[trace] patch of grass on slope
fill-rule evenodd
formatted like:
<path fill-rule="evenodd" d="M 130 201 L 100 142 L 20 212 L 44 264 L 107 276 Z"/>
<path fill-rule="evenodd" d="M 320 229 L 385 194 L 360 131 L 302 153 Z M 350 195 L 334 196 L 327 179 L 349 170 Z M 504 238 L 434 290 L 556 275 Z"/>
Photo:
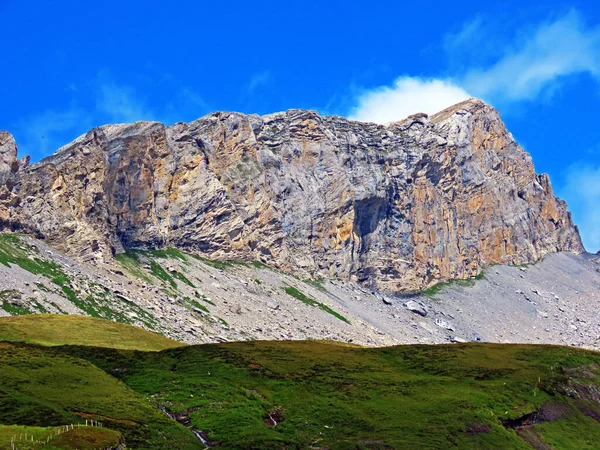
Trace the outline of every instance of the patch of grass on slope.
<path fill-rule="evenodd" d="M 481 280 L 485 278 L 485 274 L 482 270 L 478 275 L 472 278 L 464 279 L 454 279 L 442 282 L 437 283 L 422 291 L 421 290 L 421 294 L 429 297 L 433 298 L 439 293 L 443 290 L 449 288 L 456 286 L 466 287 L 470 287 L 475 285 L 476 280 Z"/>
<path fill-rule="evenodd" d="M 166 248 L 164 249 L 159 249 L 151 250 L 147 251 L 154 256 L 162 258 L 172 258 L 181 260 L 183 263 L 188 261 L 187 255 L 180 250 L 176 248 Z"/>
<path fill-rule="evenodd" d="M 310 306 L 317 307 L 326 312 L 345 322 L 349 324 L 350 322 L 343 316 L 337 312 L 325 305 L 307 296 L 297 289 L 298 288 L 288 286 L 284 289 L 287 294 L 297 299 Z"/>
<path fill-rule="evenodd" d="M 65 295 L 71 300 L 75 295 L 70 285 L 70 281 L 67 275 L 58 264 L 44 259 L 39 253 L 38 249 L 22 240 L 16 234 L 10 234 L 2 233 L 0 236 L 0 263 L 8 267 L 12 264 L 17 265 L 31 273 L 45 276 L 62 289 Z"/>
<path fill-rule="evenodd" d="M 168 283 L 173 289 L 177 289 L 177 284 L 171 275 L 167 271 L 162 268 L 162 266 L 155 261 L 151 260 L 150 263 L 150 268 L 152 275 L 159 279 Z"/>
<path fill-rule="evenodd" d="M 142 264 L 138 252 L 132 250 L 128 250 L 124 253 L 118 254 L 115 255 L 115 260 L 123 267 L 132 274 L 137 277 L 145 281 L 150 284 L 152 284 L 152 281 L 142 268 Z"/>
<path fill-rule="evenodd" d="M 188 430 L 168 418 L 139 395 L 113 377 L 83 359 L 60 352 L 61 347 L 39 347 L 16 343 L 0 343 L 0 378 L 2 382 L 0 389 L 0 423 L 4 425 L 22 425 L 43 427 L 82 423 L 89 419 L 102 422 L 105 427 L 122 433 L 129 448 L 157 449 L 161 448 L 178 449 L 198 449 L 197 442 Z"/>
<path fill-rule="evenodd" d="M 138 319 L 150 328 L 156 329 L 158 322 L 151 314 L 134 304 L 130 303 L 126 305 L 120 302 L 121 298 L 113 296 L 107 289 L 95 283 L 90 283 L 91 293 L 84 295 L 78 292 L 67 275 L 59 264 L 45 259 L 36 247 L 27 243 L 16 234 L 0 233 L 0 263 L 6 266 L 16 265 L 31 273 L 44 276 L 57 286 L 57 294 L 61 294 L 81 310 L 94 317 L 101 317 L 125 323 L 133 323 L 134 321 L 127 313 L 135 313 Z M 22 315 L 32 313 L 31 304 L 35 305 L 38 311 L 45 312 L 45 308 L 33 299 L 28 300 L 29 306 L 16 306 L 3 299 L 1 307 L 12 315 Z M 54 291 L 42 284 L 40 289 L 44 291 Z"/>
<path fill-rule="evenodd" d="M 48 315 L 44 314 L 13 317 L 0 317 L 0 341 L 23 342 L 45 345 L 76 345 L 147 351 L 158 351 L 185 345 L 157 334 L 133 326 L 85 316 L 67 315 Z"/>
<path fill-rule="evenodd" d="M 244 261 L 240 260 L 213 260 L 203 257 L 194 255 L 194 258 L 198 260 L 211 267 L 215 268 L 219 270 L 226 270 L 238 266 L 248 267 L 248 263 Z"/>
<path fill-rule="evenodd" d="M 115 259 L 127 270 L 135 276 L 142 279 L 148 283 L 153 284 L 152 280 L 144 268 L 144 264 L 148 264 L 150 274 L 157 279 L 166 283 L 176 291 L 178 287 L 175 279 L 179 280 L 191 287 L 195 289 L 195 285 L 182 273 L 178 271 L 170 273 L 163 268 L 154 258 L 159 258 L 166 259 L 170 258 L 177 259 L 185 263 L 187 262 L 187 256 L 182 252 L 177 249 L 170 248 L 159 250 L 128 250 L 124 253 L 115 255 Z"/>

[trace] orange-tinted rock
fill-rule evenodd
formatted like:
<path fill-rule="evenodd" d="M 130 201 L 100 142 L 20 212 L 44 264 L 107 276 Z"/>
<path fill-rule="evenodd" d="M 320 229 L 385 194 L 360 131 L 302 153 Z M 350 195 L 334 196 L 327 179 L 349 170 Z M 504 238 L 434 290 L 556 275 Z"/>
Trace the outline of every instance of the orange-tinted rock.
<path fill-rule="evenodd" d="M 259 259 L 284 269 L 358 281 L 385 290 L 415 290 L 443 279 L 475 276 L 485 264 L 535 262 L 551 251 L 583 251 L 580 237 L 563 202 L 554 198 L 548 177 L 535 175 L 531 159 L 506 130 L 496 110 L 476 100 L 468 100 L 429 118 L 422 114 L 386 126 L 348 121 L 339 117 L 322 117 L 311 111 L 292 110 L 263 117 L 233 113 L 214 113 L 193 122 L 166 127 L 160 123 L 142 122 L 130 125 L 111 125 L 94 129 L 39 163 L 18 170 L 18 181 L 9 193 L 21 200 L 8 214 L 22 224 L 28 224 L 56 246 L 82 259 L 107 259 L 124 248 L 174 246 L 222 259 Z"/>

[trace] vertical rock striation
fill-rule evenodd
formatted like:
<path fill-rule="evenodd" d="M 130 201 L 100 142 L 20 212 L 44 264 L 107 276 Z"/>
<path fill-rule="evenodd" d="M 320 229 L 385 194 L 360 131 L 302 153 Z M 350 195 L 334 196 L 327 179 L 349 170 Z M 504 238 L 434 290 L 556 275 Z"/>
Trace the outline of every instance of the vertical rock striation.
<path fill-rule="evenodd" d="M 312 111 L 295 110 L 263 116 L 216 112 L 188 124 L 179 123 L 169 127 L 153 122 L 104 126 L 91 131 L 35 165 L 16 163 L 16 147 L 10 135 L 0 133 L 0 186 L 11 199 L 11 221 L 29 226 L 56 246 L 82 259 L 106 259 L 128 247 L 153 247 L 174 246 L 199 252 L 211 258 L 236 258 L 259 259 L 284 269 L 353 280 L 387 291 L 416 290 L 442 279 L 474 277 L 484 265 L 533 263 L 552 251 L 583 252 L 580 238 L 564 202 L 555 198 L 547 175 L 536 175 L 530 156 L 514 141 L 495 109 L 478 100 L 468 100 L 430 117 L 420 113 L 387 126 L 349 121 L 339 117 L 323 117 Z"/>

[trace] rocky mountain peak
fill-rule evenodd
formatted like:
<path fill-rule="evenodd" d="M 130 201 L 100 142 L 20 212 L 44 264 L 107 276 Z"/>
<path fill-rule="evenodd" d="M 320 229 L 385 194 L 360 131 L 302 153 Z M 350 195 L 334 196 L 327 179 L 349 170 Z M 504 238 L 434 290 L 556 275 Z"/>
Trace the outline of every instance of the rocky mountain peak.
<path fill-rule="evenodd" d="M 547 176 L 535 174 L 531 158 L 514 140 L 495 109 L 473 98 L 431 116 L 417 114 L 385 126 L 322 116 L 313 111 L 294 110 L 262 116 L 223 112 L 212 113 L 190 123 L 179 123 L 169 127 L 153 121 L 97 127 L 35 165 L 18 169 L 19 181 L 11 191 L 19 199 L 16 206 L 4 205 L 4 212 L 19 224 L 32 224 L 37 233 L 70 254 L 83 259 L 108 259 L 125 248 L 174 246 L 220 259 L 258 259 L 285 270 L 356 281 L 384 290 L 417 290 L 442 279 L 474 277 L 484 265 L 533 263 L 549 252 L 584 250 L 565 203 L 555 198 Z"/>

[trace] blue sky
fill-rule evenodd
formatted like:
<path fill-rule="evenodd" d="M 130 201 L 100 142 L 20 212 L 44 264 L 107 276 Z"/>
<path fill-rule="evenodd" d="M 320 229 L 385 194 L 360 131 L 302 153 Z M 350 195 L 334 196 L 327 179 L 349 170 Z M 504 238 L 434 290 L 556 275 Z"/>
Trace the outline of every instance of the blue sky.
<path fill-rule="evenodd" d="M 120 1 L 106 0 L 101 2 L 0 0 L 0 39 L 2 51 L 0 77 L 0 128 L 15 134 L 21 155 L 30 154 L 37 161 L 91 128 L 105 123 L 156 120 L 168 123 L 192 120 L 214 110 L 266 113 L 293 108 L 308 108 L 358 119 L 383 122 L 400 119 L 416 111 L 433 112 L 469 96 L 480 97 L 497 107 L 514 136 L 533 156 L 537 171 L 549 173 L 557 194 L 567 200 L 589 251 L 600 250 L 600 127 L 597 120 L 600 103 L 600 8 L 594 1 L 547 1 L 525 6 L 523 1 L 487 2 L 336 2 L 276 2 Z"/>

